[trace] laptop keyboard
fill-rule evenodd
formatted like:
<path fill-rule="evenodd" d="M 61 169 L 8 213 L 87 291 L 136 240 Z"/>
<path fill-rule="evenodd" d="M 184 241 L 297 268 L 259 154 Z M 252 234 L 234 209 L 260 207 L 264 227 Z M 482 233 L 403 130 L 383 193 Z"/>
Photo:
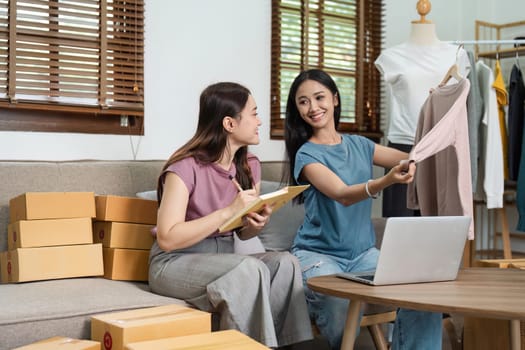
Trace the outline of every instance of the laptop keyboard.
<path fill-rule="evenodd" d="M 373 281 L 374 277 L 374 275 L 359 275 L 360 278 L 365 279 L 371 281 Z"/>

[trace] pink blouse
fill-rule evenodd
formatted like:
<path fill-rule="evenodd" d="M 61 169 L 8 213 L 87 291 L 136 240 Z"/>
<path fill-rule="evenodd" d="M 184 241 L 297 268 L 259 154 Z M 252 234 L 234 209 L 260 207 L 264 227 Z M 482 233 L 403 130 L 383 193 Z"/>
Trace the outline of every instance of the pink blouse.
<path fill-rule="evenodd" d="M 432 90 L 422 107 L 415 136 L 415 145 L 409 154 L 409 159 L 418 163 L 414 181 L 408 185 L 407 194 L 407 206 L 412 209 L 420 209 L 422 216 L 435 216 L 460 215 L 473 217 L 473 204 L 467 117 L 466 99 L 470 88 L 470 82 L 465 78 L 456 84 L 438 87 Z M 467 238 L 474 239 L 474 228 L 472 220 Z"/>

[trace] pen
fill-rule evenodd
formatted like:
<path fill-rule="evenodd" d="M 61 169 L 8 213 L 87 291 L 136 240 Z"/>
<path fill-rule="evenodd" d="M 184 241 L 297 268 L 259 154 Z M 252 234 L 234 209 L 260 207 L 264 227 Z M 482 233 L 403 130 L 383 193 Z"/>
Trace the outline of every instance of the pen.
<path fill-rule="evenodd" d="M 244 190 L 242 188 L 236 179 L 231 175 L 229 175 L 229 178 L 234 184 L 240 193 L 241 192 Z"/>

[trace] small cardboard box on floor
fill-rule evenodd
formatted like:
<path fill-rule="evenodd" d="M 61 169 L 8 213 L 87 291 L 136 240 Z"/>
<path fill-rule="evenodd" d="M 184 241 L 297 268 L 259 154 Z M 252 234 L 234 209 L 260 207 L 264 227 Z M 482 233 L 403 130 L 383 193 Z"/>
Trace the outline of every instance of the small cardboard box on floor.
<path fill-rule="evenodd" d="M 65 218 L 96 217 L 95 202 L 95 197 L 93 192 L 27 192 L 11 199 L 9 205 L 10 223 L 14 223 L 21 220 L 56 219 Z"/>
<path fill-rule="evenodd" d="M 17 248 L 24 248 L 54 246 L 74 245 L 81 244 L 93 244 L 92 221 L 91 217 L 83 218 L 57 219 L 21 220 L 8 225 L 8 250 L 13 250 Z"/>
<path fill-rule="evenodd" d="M 236 330 L 227 330 L 204 334 L 190 335 L 186 336 L 166 338 L 155 340 L 134 343 L 130 343 L 126 346 L 125 350 L 149 350 L 153 349 L 158 350 L 242 350 L 268 350 L 269 348 L 261 344 L 242 333 Z"/>
<path fill-rule="evenodd" d="M 101 346 L 100 342 L 89 340 L 84 340 L 76 339 L 65 337 L 55 337 L 36 342 L 25 346 L 19 347 L 13 350 L 100 350 Z"/>
<path fill-rule="evenodd" d="M 109 195 L 102 196 L 95 196 L 96 210 L 96 218 L 100 221 L 109 221 L 134 223 L 155 225 L 157 220 L 157 201 L 138 198 L 136 197 L 128 197 Z"/>
<path fill-rule="evenodd" d="M 155 339 L 173 337 L 211 332 L 211 314 L 206 312 L 176 304 L 111 313 L 92 316 L 91 321 L 91 336 L 92 340 L 101 342 L 107 350 L 124 350 L 125 344 Z"/>
<path fill-rule="evenodd" d="M 105 221 L 95 221 L 93 224 L 93 238 L 94 242 L 103 244 L 103 247 L 112 248 L 139 249 L 143 249 L 150 250 L 154 240 L 151 230 L 155 225 Z"/>
<path fill-rule="evenodd" d="M 104 278 L 115 280 L 140 281 L 148 281 L 149 269 L 149 250 L 128 249 L 110 248 L 103 248 L 104 272 Z"/>
<path fill-rule="evenodd" d="M 104 273 L 102 253 L 102 244 L 85 244 L 83 245 L 75 245 L 48 247 L 24 248 L 18 248 L 14 250 L 2 252 L 0 254 L 0 259 L 1 279 L 2 283 L 22 282 L 66 278 L 94 276 L 102 276 Z"/>

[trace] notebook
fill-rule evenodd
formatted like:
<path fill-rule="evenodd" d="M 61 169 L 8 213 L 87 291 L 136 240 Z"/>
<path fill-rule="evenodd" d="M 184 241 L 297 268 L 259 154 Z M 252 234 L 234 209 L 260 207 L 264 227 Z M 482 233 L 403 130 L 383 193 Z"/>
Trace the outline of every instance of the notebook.
<path fill-rule="evenodd" d="M 445 281 L 456 279 L 461 262 L 471 218 L 466 216 L 428 216 L 426 217 L 393 217 L 387 219 L 377 265 L 375 271 L 354 272 L 337 274 L 338 277 L 372 285 L 382 285 Z"/>

